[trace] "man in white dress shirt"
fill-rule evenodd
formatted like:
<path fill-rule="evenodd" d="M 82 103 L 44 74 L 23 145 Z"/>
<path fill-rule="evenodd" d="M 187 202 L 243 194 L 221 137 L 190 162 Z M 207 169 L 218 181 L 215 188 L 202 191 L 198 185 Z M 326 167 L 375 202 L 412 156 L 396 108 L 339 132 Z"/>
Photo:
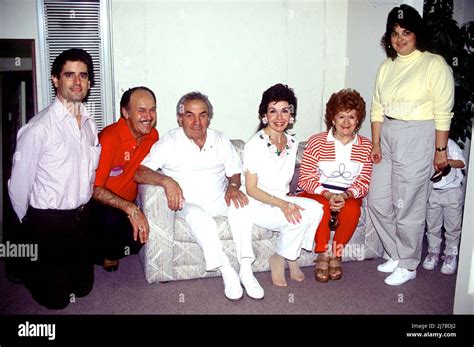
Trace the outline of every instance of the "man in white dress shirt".
<path fill-rule="evenodd" d="M 85 296 L 92 290 L 94 277 L 93 266 L 89 250 L 89 209 L 87 204 L 91 198 L 96 169 L 100 153 L 96 124 L 82 103 L 94 81 L 92 58 L 85 50 L 72 48 L 63 52 L 54 60 L 51 73 L 56 95 L 54 102 L 34 117 L 18 131 L 17 145 L 13 160 L 12 174 L 8 184 L 8 189 L 13 208 L 22 226 L 18 238 L 22 242 L 38 245 L 38 261 L 22 261 L 20 278 L 38 303 L 50 309 L 63 309 L 77 297 Z"/>
<path fill-rule="evenodd" d="M 230 141 L 223 133 L 208 128 L 213 112 L 213 108 L 207 97 L 199 92 L 192 92 L 182 96 L 177 105 L 177 116 L 180 127 L 170 131 L 154 144 L 135 175 L 135 180 L 139 183 L 160 185 L 164 187 L 168 201 L 168 206 L 184 219 L 189 226 L 194 238 L 203 250 L 207 271 L 219 270 L 223 276 L 225 296 L 231 300 L 237 300 L 243 297 L 242 283 L 248 295 L 254 299 L 262 299 L 264 294 L 262 289 L 253 275 L 250 262 L 239 258 L 240 268 L 239 274 L 233 269 L 219 239 L 216 222 L 213 217 L 226 214 L 231 202 L 238 208 L 242 208 L 249 203 L 247 196 L 239 190 L 241 184 L 240 175 L 242 168 L 240 157 Z M 156 169 L 161 169 L 162 173 L 158 173 Z"/>

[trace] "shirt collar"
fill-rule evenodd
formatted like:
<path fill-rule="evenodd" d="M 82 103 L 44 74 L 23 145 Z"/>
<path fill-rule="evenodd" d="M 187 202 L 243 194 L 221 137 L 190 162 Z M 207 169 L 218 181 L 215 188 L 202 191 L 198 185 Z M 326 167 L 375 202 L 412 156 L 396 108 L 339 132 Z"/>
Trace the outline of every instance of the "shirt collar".
<path fill-rule="evenodd" d="M 125 118 L 121 116 L 117 123 L 118 130 L 121 141 L 122 142 L 134 140 L 136 141 L 129 127 Z M 142 135 L 142 139 L 140 143 L 141 143 L 148 138 L 151 134 L 153 130 L 148 134 Z"/>
<path fill-rule="evenodd" d="M 206 140 L 202 150 L 204 150 L 208 148 L 212 148 L 215 141 L 215 135 L 213 131 L 208 127 L 206 131 Z M 192 144 L 199 148 L 194 142 L 192 139 L 188 138 L 184 131 L 185 130 L 181 127 L 177 128 L 181 131 L 178 132 L 182 139 L 184 141 Z"/>
<path fill-rule="evenodd" d="M 61 101 L 57 96 L 56 97 L 51 107 L 52 107 L 53 113 L 57 118 L 60 121 L 67 120 L 65 119 L 71 118 L 75 119 L 75 115 L 72 115 L 67 108 Z M 89 113 L 85 107 L 83 103 L 80 104 L 81 120 L 81 124 L 84 124 L 87 120 L 91 119 L 91 117 Z"/>
<path fill-rule="evenodd" d="M 117 126 L 120 138 L 122 142 L 135 139 L 134 138 L 133 135 L 124 117 L 120 117 L 120 118 L 117 122 Z"/>

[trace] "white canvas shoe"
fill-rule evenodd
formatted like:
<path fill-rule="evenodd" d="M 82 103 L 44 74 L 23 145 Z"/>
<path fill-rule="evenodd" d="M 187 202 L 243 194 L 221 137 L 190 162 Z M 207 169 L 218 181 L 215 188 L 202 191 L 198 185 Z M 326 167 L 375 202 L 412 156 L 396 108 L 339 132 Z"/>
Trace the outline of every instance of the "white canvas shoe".
<path fill-rule="evenodd" d="M 242 270 L 239 273 L 240 280 L 248 296 L 253 299 L 258 300 L 263 299 L 264 295 L 264 291 L 263 289 L 259 284 L 257 280 L 254 276 L 251 270 L 250 271 Z"/>
<path fill-rule="evenodd" d="M 393 272 L 392 274 L 388 276 L 385 280 L 385 284 L 395 286 L 403 284 L 408 281 L 416 278 L 416 270 L 412 271 L 410 271 L 407 269 L 399 267 L 397 267 Z"/>
<path fill-rule="evenodd" d="M 450 275 L 455 273 L 457 268 L 457 257 L 452 255 L 445 255 L 444 258 L 443 264 L 440 271 L 444 274 Z"/>
<path fill-rule="evenodd" d="M 391 273 L 397 268 L 399 261 L 400 260 L 394 260 L 390 258 L 384 263 L 379 265 L 378 264 L 377 270 L 384 273 Z"/>
<path fill-rule="evenodd" d="M 224 293 L 227 299 L 233 301 L 237 301 L 243 297 L 243 290 L 240 284 L 240 279 L 238 275 L 234 269 L 229 265 L 225 265 L 220 268 L 224 284 Z"/>
<path fill-rule="evenodd" d="M 429 253 L 426 257 L 422 265 L 423 268 L 427 270 L 434 270 L 434 269 L 437 265 L 439 261 L 439 254 L 437 253 Z"/>

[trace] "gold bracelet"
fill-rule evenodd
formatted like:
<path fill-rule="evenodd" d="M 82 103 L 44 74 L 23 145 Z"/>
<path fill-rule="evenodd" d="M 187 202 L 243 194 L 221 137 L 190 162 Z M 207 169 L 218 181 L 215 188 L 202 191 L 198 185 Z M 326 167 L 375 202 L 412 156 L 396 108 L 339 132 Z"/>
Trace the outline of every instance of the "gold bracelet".
<path fill-rule="evenodd" d="M 141 209 L 137 206 L 128 217 L 130 219 L 134 217 L 140 210 Z"/>

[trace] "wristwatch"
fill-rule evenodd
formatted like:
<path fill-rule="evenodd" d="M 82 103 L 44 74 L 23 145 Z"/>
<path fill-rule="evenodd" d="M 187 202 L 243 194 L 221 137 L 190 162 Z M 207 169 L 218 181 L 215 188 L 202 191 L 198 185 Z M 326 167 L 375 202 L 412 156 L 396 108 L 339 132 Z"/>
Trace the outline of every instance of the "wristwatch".
<path fill-rule="evenodd" d="M 439 152 L 446 151 L 447 147 L 436 147 L 436 151 Z"/>

